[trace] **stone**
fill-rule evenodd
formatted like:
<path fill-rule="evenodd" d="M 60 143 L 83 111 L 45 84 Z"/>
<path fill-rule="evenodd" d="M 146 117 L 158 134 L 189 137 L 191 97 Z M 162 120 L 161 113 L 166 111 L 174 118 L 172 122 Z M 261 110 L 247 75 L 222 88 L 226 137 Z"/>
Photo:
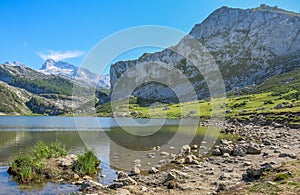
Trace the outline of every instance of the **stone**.
<path fill-rule="evenodd" d="M 159 172 L 159 170 L 157 168 L 153 167 L 149 170 L 149 173 L 151 173 L 155 174 Z"/>
<path fill-rule="evenodd" d="M 288 154 L 286 153 L 281 153 L 280 152 L 279 157 L 288 157 Z"/>
<path fill-rule="evenodd" d="M 196 145 L 192 145 L 191 148 L 192 149 L 194 150 L 198 148 L 198 146 Z"/>
<path fill-rule="evenodd" d="M 289 145 L 283 145 L 282 147 L 285 149 L 289 149 Z"/>
<path fill-rule="evenodd" d="M 223 156 L 225 158 L 229 158 L 230 156 L 230 154 L 228 153 L 224 153 Z"/>
<path fill-rule="evenodd" d="M 87 181 L 83 181 L 81 184 L 80 188 L 79 189 L 80 191 L 84 191 L 90 188 L 91 188 L 91 184 Z"/>
<path fill-rule="evenodd" d="M 274 149 L 274 153 L 280 153 L 282 152 L 278 149 Z"/>
<path fill-rule="evenodd" d="M 180 152 L 187 154 L 189 154 L 191 151 L 191 147 L 189 145 L 185 145 L 180 148 Z"/>
<path fill-rule="evenodd" d="M 247 154 L 260 154 L 261 152 L 261 150 L 257 144 L 250 144 L 249 146 L 248 144 L 247 150 Z"/>
<path fill-rule="evenodd" d="M 193 160 L 196 160 L 198 158 L 194 155 L 188 155 L 185 159 L 185 163 L 190 164 L 192 164 Z"/>
<path fill-rule="evenodd" d="M 130 192 L 126 189 L 119 188 L 117 189 L 116 190 L 116 191 L 115 195 L 130 195 Z"/>
<path fill-rule="evenodd" d="M 159 161 L 158 164 L 159 165 L 167 164 L 169 162 L 167 160 L 163 159 Z"/>
<path fill-rule="evenodd" d="M 292 153 L 288 154 L 289 157 L 293 159 L 296 159 L 297 157 L 298 156 L 294 153 Z"/>
<path fill-rule="evenodd" d="M 87 175 L 86 175 L 82 178 L 85 180 L 92 180 L 93 178 Z"/>
<path fill-rule="evenodd" d="M 227 146 L 228 144 L 229 146 L 228 142 L 229 141 L 225 139 L 221 139 L 220 142 L 222 144 Z"/>
<path fill-rule="evenodd" d="M 247 161 L 246 160 L 243 164 L 243 166 L 251 166 L 253 164 L 251 162 Z"/>
<path fill-rule="evenodd" d="M 147 156 L 149 158 L 155 158 L 155 153 L 148 153 Z"/>
<path fill-rule="evenodd" d="M 267 140 L 265 140 L 264 139 L 263 144 L 267 146 L 271 145 L 271 141 Z"/>
<path fill-rule="evenodd" d="M 284 108 L 284 105 L 281 103 L 277 105 L 273 108 L 276 109 L 280 109 Z"/>
<path fill-rule="evenodd" d="M 232 177 L 230 175 L 226 173 L 222 173 L 219 178 L 221 180 L 229 179 Z"/>
<path fill-rule="evenodd" d="M 99 189 L 100 189 L 104 187 L 103 185 L 99 183 L 92 180 L 87 180 L 83 181 L 79 189 L 81 191 L 85 191 L 91 188 L 96 189 L 94 188 Z"/>
<path fill-rule="evenodd" d="M 246 171 L 246 172 L 248 176 L 248 177 L 253 178 L 257 178 L 261 177 L 262 173 L 263 173 L 263 169 L 259 167 L 250 167 L 252 168 L 248 168 Z"/>
<path fill-rule="evenodd" d="M 217 148 L 217 149 L 212 150 L 211 154 L 212 152 L 212 155 L 217 156 L 221 156 L 222 154 L 221 150 Z"/>
<path fill-rule="evenodd" d="M 200 165 L 200 162 L 196 160 L 192 160 L 191 164 L 198 165 Z"/>
<path fill-rule="evenodd" d="M 160 156 L 163 156 L 164 157 L 169 155 L 169 153 L 167 152 L 160 152 Z"/>
<path fill-rule="evenodd" d="M 221 150 L 222 154 L 226 153 L 231 154 L 233 150 L 233 148 L 229 146 L 221 146 L 219 149 Z"/>
<path fill-rule="evenodd" d="M 78 180 L 80 178 L 78 174 L 74 174 L 73 176 L 74 180 Z"/>
<path fill-rule="evenodd" d="M 129 177 L 118 179 L 116 179 L 115 182 L 120 183 L 124 186 L 131 185 L 137 185 L 137 182 L 135 180 L 128 176 Z"/>
<path fill-rule="evenodd" d="M 160 146 L 156 146 L 154 147 L 153 148 L 154 151 L 159 151 L 160 150 Z"/>
<path fill-rule="evenodd" d="M 122 171 L 117 171 L 118 179 L 125 178 L 129 177 L 128 176 L 128 174 Z"/>
<path fill-rule="evenodd" d="M 148 190 L 148 188 L 144 186 L 141 186 L 141 191 L 143 192 L 147 192 Z"/>
<path fill-rule="evenodd" d="M 131 172 L 133 175 L 137 175 L 140 174 L 140 169 L 136 166 L 134 166 L 131 171 Z"/>
<path fill-rule="evenodd" d="M 241 146 L 234 146 L 232 151 L 232 155 L 235 156 L 243 156 L 247 153 L 247 149 L 245 147 Z"/>
<path fill-rule="evenodd" d="M 176 160 L 175 164 L 176 163 L 177 164 L 181 164 L 185 163 L 185 159 L 183 158 Z"/>
<path fill-rule="evenodd" d="M 171 172 L 169 172 L 167 176 L 166 181 L 170 181 L 175 180 L 177 179 L 175 173 Z"/>
<path fill-rule="evenodd" d="M 218 192 L 222 191 L 227 190 L 227 185 L 224 183 L 218 183 L 217 185 L 216 192 Z"/>

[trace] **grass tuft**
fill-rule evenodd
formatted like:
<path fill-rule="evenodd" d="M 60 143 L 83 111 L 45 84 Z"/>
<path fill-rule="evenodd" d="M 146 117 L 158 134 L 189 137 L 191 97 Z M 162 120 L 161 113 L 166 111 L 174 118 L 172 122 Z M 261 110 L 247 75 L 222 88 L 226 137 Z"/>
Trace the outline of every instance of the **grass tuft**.
<path fill-rule="evenodd" d="M 78 156 L 78 159 L 74 167 L 74 172 L 75 172 L 83 176 L 86 175 L 92 175 L 96 174 L 99 170 L 98 167 L 100 163 L 100 162 L 93 152 L 89 150 L 85 150 L 87 151 L 83 154 Z"/>

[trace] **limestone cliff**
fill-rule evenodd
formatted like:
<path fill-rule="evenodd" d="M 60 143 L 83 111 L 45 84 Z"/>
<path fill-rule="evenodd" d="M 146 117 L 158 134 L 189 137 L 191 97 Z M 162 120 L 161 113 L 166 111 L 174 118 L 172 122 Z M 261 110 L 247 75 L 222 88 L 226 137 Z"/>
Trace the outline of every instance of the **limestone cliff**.
<path fill-rule="evenodd" d="M 272 76 L 290 71 L 300 66 L 300 14 L 287 11 L 278 8 L 261 5 L 260 7 L 251 9 L 241 9 L 225 7 L 221 7 L 208 16 L 202 23 L 196 24 L 189 34 L 191 36 L 198 40 L 212 56 L 222 75 L 227 92 L 237 88 L 241 88 L 246 86 L 259 84 L 267 80 Z M 179 47 L 185 40 L 181 40 L 176 46 L 151 54 L 146 54 L 135 60 L 118 62 L 112 65 L 110 71 L 111 85 L 112 91 L 122 73 L 130 68 L 145 62 L 161 61 L 183 72 L 192 84 L 197 94 L 198 98 L 204 98 L 210 95 L 203 77 L 195 68 L 191 62 L 173 50 Z M 167 87 L 157 83 L 149 82 L 137 88 L 132 95 L 148 99 L 173 101 L 175 94 Z M 165 77 L 164 72 L 161 72 L 161 77 Z"/>

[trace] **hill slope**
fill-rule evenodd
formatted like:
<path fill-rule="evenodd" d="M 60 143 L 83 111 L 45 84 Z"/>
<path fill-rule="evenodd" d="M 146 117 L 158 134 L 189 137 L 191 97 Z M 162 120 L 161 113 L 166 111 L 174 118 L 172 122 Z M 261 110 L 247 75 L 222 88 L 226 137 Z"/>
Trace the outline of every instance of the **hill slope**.
<path fill-rule="evenodd" d="M 287 72 L 300 66 L 300 14 L 289 12 L 278 8 L 263 5 L 260 7 L 246 10 L 233 8 L 223 7 L 215 11 L 211 14 L 201 23 L 195 25 L 189 35 L 199 41 L 210 54 L 219 68 L 224 81 L 226 90 L 230 91 L 237 88 L 242 88 L 251 85 L 258 85 L 275 75 Z M 119 77 L 127 70 L 131 67 L 138 66 L 142 63 L 149 62 L 158 61 L 166 63 L 171 67 L 175 68 L 183 72 L 192 84 L 197 93 L 199 100 L 209 96 L 209 91 L 203 77 L 197 69 L 189 60 L 175 52 L 174 48 L 179 50 L 185 46 L 185 38 L 175 46 L 156 53 L 144 55 L 136 60 L 118 62 L 112 65 L 110 72 L 112 89 L 116 84 Z M 157 83 L 149 82 L 134 91 L 133 95 L 139 97 L 146 99 L 153 99 L 157 101 L 167 101 L 172 102 L 175 95 L 169 88 Z M 208 69 L 212 67 L 212 62 L 208 62 L 200 66 L 204 69 Z M 161 78 L 168 76 L 163 73 L 158 72 Z M 148 71 L 144 70 L 145 74 Z"/>

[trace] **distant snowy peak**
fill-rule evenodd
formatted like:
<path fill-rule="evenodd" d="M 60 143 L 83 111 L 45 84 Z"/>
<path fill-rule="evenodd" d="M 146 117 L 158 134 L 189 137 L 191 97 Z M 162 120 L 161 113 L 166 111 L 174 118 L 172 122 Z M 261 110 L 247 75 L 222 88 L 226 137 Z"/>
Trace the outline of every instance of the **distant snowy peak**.
<path fill-rule="evenodd" d="M 9 62 L 5 62 L 4 65 L 13 66 L 23 66 L 25 65 L 21 63 L 16 61 L 7 61 Z"/>
<path fill-rule="evenodd" d="M 74 76 L 76 76 L 78 69 L 79 68 L 75 66 L 66 62 L 59 61 L 57 62 L 51 59 L 49 59 L 45 61 L 45 62 L 42 66 L 42 67 L 39 71 L 45 74 L 51 74 L 64 76 L 70 78 L 74 78 Z"/>
<path fill-rule="evenodd" d="M 110 88 L 110 82 L 109 75 L 100 75 L 93 73 L 87 69 L 83 68 L 80 68 L 66 62 L 60 61 L 57 62 L 52 59 L 47 59 L 39 71 L 45 74 L 50 74 L 63 76 L 74 80 L 76 79 L 78 81 L 85 82 L 90 84 L 99 86 L 105 88 Z"/>

